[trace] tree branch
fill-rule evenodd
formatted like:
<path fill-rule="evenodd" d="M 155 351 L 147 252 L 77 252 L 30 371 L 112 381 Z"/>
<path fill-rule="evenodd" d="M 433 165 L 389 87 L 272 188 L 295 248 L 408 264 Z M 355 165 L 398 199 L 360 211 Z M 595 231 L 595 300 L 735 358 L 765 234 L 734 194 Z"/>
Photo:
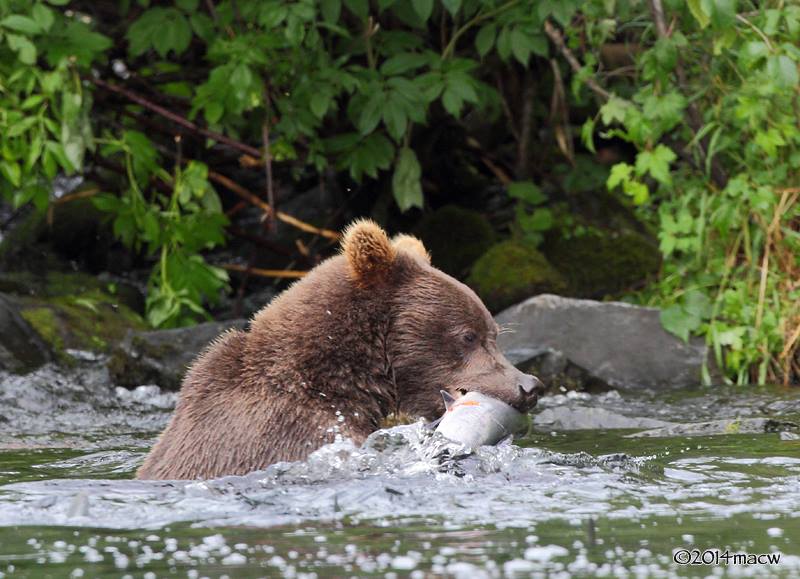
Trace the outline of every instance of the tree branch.
<path fill-rule="evenodd" d="M 299 278 L 303 277 L 308 273 L 307 271 L 293 270 L 280 270 L 256 268 L 234 264 L 224 264 L 219 266 L 229 271 L 239 272 L 251 275 L 274 278 Z"/>
<path fill-rule="evenodd" d="M 237 141 L 222 134 L 214 132 L 199 126 L 184 117 L 165 108 L 130 90 L 87 75 L 85 78 L 99 87 L 122 96 L 171 121 L 191 131 L 252 156 L 260 158 L 262 154 L 258 149 Z"/>
<path fill-rule="evenodd" d="M 265 117 L 262 126 L 262 139 L 264 151 L 264 167 L 266 186 L 267 201 L 272 209 L 267 216 L 268 230 L 274 229 L 275 223 L 275 218 L 274 214 L 277 207 L 275 201 L 273 185 L 272 164 L 272 159 L 270 147 L 270 129 L 269 125 L 270 119 L 270 103 L 269 88 L 265 83 L 264 92 L 264 99 Z"/>
<path fill-rule="evenodd" d="M 570 66 L 575 73 L 578 73 L 583 69 L 581 64 L 566 44 L 561 33 L 549 20 L 545 20 L 544 25 L 545 32 L 552 42 L 567 61 Z M 591 77 L 587 77 L 584 82 L 592 91 L 604 100 L 608 100 L 611 96 L 610 93 L 600 86 L 595 79 Z"/>
<path fill-rule="evenodd" d="M 239 184 L 227 177 L 213 171 L 209 170 L 208 175 L 209 179 L 225 187 L 241 198 L 258 207 L 268 214 L 272 213 L 272 207 L 256 195 Z M 274 214 L 277 219 L 298 229 L 324 237 L 336 241 L 340 240 L 340 234 L 331 230 L 316 227 L 292 216 L 280 211 L 275 211 Z"/>

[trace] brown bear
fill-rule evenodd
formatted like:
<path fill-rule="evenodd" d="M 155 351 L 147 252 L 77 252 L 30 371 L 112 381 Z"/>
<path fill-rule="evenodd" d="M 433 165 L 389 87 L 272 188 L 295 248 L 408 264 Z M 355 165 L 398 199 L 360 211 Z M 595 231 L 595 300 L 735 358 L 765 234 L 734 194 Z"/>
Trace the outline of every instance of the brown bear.
<path fill-rule="evenodd" d="M 536 378 L 518 371 L 496 347 L 497 325 L 478 297 L 468 287 L 430 265 L 430 259 L 420 240 L 402 234 L 391 241 L 379 226 L 363 219 L 352 224 L 343 234 L 342 253 L 323 262 L 255 315 L 248 331 L 230 331 L 217 338 L 193 364 L 185 377 L 174 415 L 137 474 L 140 479 L 195 479 L 247 473 L 280 461 L 300 460 L 335 437 L 336 431 L 360 444 L 391 412 L 434 419 L 443 413 L 442 388 L 457 397 L 473 389 L 500 399 L 526 412 L 535 404 L 542 385 Z"/>

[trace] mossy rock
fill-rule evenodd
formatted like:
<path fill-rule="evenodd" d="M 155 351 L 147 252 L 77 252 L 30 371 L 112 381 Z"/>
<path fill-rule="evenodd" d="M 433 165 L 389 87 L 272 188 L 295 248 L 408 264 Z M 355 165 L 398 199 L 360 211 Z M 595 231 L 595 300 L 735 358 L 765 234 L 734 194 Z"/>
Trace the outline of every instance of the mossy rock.
<path fill-rule="evenodd" d="M 72 359 L 67 350 L 77 350 L 108 353 L 115 344 L 123 340 L 129 329 L 142 329 L 146 327 L 142 317 L 107 293 L 94 289 L 75 295 L 67 295 L 55 297 L 19 297 L 21 315 L 41 338 L 51 349 L 58 360 L 69 363 Z"/>
<path fill-rule="evenodd" d="M 104 296 L 104 300 L 123 305 L 140 314 L 144 312 L 144 296 L 136 287 L 126 282 L 117 280 L 113 281 L 108 279 L 83 273 L 51 271 L 44 273 L 38 273 L 26 271 L 0 272 L 0 292 L 35 298 L 51 298 L 71 296 L 79 296 L 88 292 L 98 292 Z"/>
<path fill-rule="evenodd" d="M 20 308 L 17 300 L 0 292 L 0 369 L 16 373 L 26 373 L 38 367 L 52 359 L 50 349 L 20 314 Z"/>
<path fill-rule="evenodd" d="M 566 283 L 558 272 L 538 250 L 517 240 L 508 240 L 494 245 L 476 261 L 466 282 L 477 292 L 491 312 L 496 312 L 534 295 L 542 293 L 562 293 L 566 287 Z"/>
<path fill-rule="evenodd" d="M 545 246 L 545 252 L 549 261 L 561 274 L 568 283 L 570 296 L 595 299 L 616 295 L 624 291 L 635 287 L 657 272 L 660 264 L 660 253 L 655 243 L 643 235 L 633 232 L 592 231 L 584 235 L 567 239 L 562 238 L 551 241 Z"/>
<path fill-rule="evenodd" d="M 116 385 L 132 388 L 144 384 L 156 384 L 163 388 L 174 390 L 178 390 L 188 367 L 197 356 L 201 352 L 216 338 L 230 329 L 245 329 L 247 321 L 243 319 L 208 322 L 196 326 L 163 330 L 137 331 L 129 332 L 123 341 L 114 346 L 107 365 L 111 377 Z"/>
<path fill-rule="evenodd" d="M 494 242 L 495 234 L 487 219 L 476 211 L 452 205 L 447 205 L 423 217 L 416 230 L 416 232 L 431 255 L 433 265 L 453 276 L 461 278 L 466 275 L 470 267 Z"/>

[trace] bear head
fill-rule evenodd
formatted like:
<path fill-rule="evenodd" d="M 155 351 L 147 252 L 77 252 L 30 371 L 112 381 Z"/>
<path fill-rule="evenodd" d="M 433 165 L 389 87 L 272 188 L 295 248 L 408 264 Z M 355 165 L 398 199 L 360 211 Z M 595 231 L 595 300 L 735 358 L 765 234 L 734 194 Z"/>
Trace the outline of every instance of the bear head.
<path fill-rule="evenodd" d="M 396 412 L 434 419 L 443 413 L 444 407 L 440 391 L 445 390 L 456 398 L 470 391 L 477 391 L 501 400 L 522 411 L 527 411 L 535 405 L 544 387 L 538 379 L 515 368 L 497 347 L 498 326 L 480 299 L 469 287 L 432 266 L 429 254 L 419 239 L 403 234 L 392 239 L 376 224 L 365 219 L 354 223 L 345 231 L 342 246 L 352 281 L 359 290 L 381 296 L 381 303 L 389 310 L 386 343 L 386 355 L 396 392 Z"/>

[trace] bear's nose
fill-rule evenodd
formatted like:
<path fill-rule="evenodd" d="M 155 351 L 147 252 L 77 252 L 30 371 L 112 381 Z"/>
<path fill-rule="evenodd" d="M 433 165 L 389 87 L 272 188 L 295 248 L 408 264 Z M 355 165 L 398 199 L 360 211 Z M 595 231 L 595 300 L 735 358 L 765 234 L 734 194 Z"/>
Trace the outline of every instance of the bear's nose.
<path fill-rule="evenodd" d="M 543 383 L 535 376 L 528 374 L 522 374 L 519 379 L 518 386 L 522 394 L 529 396 L 535 395 L 539 396 L 543 394 L 545 388 Z"/>

